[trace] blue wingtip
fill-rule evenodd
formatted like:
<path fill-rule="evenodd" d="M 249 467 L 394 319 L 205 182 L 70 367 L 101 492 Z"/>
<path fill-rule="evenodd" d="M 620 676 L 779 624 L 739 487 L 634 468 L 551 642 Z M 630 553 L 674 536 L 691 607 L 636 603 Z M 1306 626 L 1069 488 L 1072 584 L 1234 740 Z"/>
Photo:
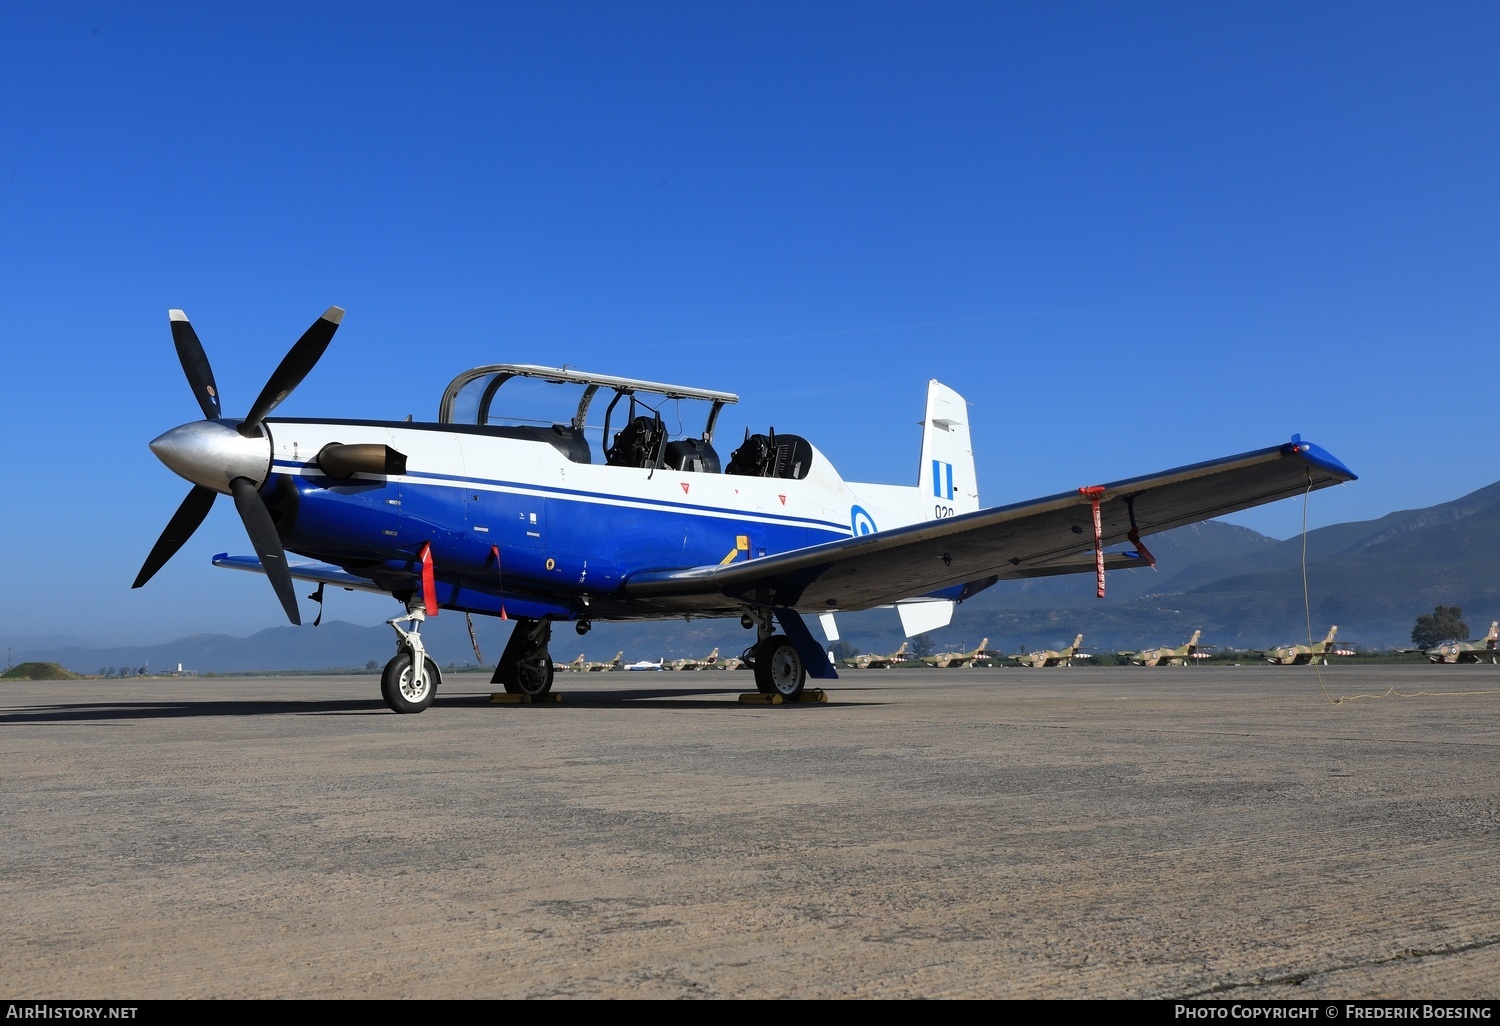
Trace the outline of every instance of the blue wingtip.
<path fill-rule="evenodd" d="M 1359 478 L 1345 464 L 1319 445 L 1303 440 L 1301 434 L 1293 434 L 1289 443 L 1282 450 L 1288 454 L 1298 454 L 1310 462 L 1351 481 Z"/>

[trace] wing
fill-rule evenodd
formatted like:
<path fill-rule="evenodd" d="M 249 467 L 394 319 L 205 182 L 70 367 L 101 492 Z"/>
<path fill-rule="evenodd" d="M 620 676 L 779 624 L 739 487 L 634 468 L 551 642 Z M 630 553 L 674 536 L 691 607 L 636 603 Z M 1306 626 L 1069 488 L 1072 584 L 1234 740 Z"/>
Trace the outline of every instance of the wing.
<path fill-rule="evenodd" d="M 865 608 L 955 588 L 969 594 L 996 581 L 1094 570 L 1092 497 L 1080 491 L 822 544 L 735 564 L 631 575 L 621 590 L 626 598 L 667 609 L 732 610 L 745 603 L 812 611 Z M 1329 453 L 1294 436 L 1292 443 L 1105 485 L 1099 493 L 1103 543 L 1125 543 L 1135 528 L 1137 538 L 1357 478 Z M 1142 565 L 1127 554 L 1113 554 L 1106 566 Z"/>
<path fill-rule="evenodd" d="M 293 579 L 331 585 L 351 590 L 357 590 L 389 595 L 390 588 L 382 586 L 370 579 L 351 574 L 339 567 L 321 562 L 290 563 L 288 568 Z M 212 559 L 212 564 L 217 567 L 264 574 L 264 570 L 258 558 L 249 556 L 231 556 L 226 553 L 219 553 Z"/>

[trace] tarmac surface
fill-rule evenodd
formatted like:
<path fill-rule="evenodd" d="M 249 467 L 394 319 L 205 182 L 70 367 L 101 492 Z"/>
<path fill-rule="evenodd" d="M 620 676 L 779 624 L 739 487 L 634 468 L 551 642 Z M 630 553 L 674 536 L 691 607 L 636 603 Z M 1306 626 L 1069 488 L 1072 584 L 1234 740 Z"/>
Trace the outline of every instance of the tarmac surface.
<path fill-rule="evenodd" d="M 0 881 L 5 937 L 0 957 L 7 998 L 955 998 L 1500 999 L 1500 667 L 1338 665 L 1322 669 L 1256 667 L 854 670 L 827 686 L 827 704 L 740 705 L 747 672 L 558 674 L 558 705 L 492 706 L 487 677 L 450 675 L 427 713 L 398 717 L 383 708 L 375 676 L 0 683 L 0 822 L 9 863 Z"/>

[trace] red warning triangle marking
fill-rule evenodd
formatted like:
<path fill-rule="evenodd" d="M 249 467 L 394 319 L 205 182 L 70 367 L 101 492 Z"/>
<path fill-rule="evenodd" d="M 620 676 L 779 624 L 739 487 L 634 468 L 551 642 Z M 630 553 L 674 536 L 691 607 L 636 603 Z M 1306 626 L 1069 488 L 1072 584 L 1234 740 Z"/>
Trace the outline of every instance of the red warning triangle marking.
<path fill-rule="evenodd" d="M 784 506 L 786 501 L 786 495 L 777 495 L 782 505 Z"/>
<path fill-rule="evenodd" d="M 681 487 L 686 495 L 689 491 L 690 486 L 688 482 L 681 482 Z"/>

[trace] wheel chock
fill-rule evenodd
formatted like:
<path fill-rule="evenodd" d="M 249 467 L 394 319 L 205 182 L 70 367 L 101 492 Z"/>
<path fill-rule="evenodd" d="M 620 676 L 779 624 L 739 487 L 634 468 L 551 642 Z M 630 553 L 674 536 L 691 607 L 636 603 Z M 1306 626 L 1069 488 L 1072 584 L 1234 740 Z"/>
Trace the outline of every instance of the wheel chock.
<path fill-rule="evenodd" d="M 779 694 L 747 693 L 740 694 L 738 699 L 741 704 L 765 704 L 776 705 L 788 702 L 797 703 L 824 703 L 828 701 L 826 692 L 821 689 L 807 689 L 795 697 L 788 699 Z"/>

